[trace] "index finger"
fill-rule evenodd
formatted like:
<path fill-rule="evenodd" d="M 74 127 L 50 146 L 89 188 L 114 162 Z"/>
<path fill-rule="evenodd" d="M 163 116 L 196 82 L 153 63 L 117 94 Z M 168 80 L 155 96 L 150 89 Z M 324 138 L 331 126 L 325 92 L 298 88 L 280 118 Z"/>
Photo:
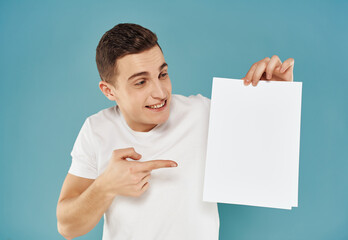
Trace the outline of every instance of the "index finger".
<path fill-rule="evenodd" d="M 249 85 L 251 81 L 253 75 L 255 71 L 257 63 L 254 63 L 250 68 L 245 77 L 241 79 L 244 80 L 244 84 L 247 85 Z"/>
<path fill-rule="evenodd" d="M 176 162 L 169 160 L 150 160 L 152 161 L 140 162 L 139 163 L 137 167 L 137 170 L 140 171 L 150 171 L 161 168 L 177 167 L 178 164 Z"/>

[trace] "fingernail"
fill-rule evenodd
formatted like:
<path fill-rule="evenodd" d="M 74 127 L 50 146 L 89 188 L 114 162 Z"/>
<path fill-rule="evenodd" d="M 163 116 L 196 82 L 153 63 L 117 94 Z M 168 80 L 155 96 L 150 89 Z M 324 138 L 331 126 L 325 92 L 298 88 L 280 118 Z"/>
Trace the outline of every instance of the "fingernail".
<path fill-rule="evenodd" d="M 269 74 L 267 74 L 267 79 L 271 79 L 271 75 Z"/>
<path fill-rule="evenodd" d="M 173 163 L 172 162 L 171 167 L 177 167 L 177 164 Z"/>

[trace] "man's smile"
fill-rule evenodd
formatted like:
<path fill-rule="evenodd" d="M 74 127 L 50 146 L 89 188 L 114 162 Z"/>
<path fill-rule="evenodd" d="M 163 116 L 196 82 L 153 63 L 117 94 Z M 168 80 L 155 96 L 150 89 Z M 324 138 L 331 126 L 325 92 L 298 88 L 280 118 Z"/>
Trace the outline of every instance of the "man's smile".
<path fill-rule="evenodd" d="M 165 109 L 167 105 L 167 100 L 166 100 L 162 101 L 163 102 L 157 104 L 151 105 L 146 106 L 146 108 L 150 109 L 151 110 L 155 110 L 156 112 L 161 111 Z"/>

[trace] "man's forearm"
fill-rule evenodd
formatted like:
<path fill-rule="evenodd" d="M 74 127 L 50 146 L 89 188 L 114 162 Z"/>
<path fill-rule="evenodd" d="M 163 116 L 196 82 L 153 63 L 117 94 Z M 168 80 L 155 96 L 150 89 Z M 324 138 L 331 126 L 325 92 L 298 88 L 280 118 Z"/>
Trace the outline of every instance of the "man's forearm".
<path fill-rule="evenodd" d="M 111 204 L 115 196 L 111 195 L 105 191 L 104 192 L 102 180 L 99 176 L 81 195 L 73 198 L 65 199 L 58 203 L 57 208 L 58 232 L 67 239 L 71 239 L 83 235 L 87 233 L 95 227 L 105 212 Z"/>

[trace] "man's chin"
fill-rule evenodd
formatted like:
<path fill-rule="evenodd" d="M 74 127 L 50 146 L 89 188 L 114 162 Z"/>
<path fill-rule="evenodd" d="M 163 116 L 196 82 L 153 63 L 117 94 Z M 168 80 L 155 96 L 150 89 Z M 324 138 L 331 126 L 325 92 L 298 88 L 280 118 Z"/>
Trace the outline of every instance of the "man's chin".
<path fill-rule="evenodd" d="M 156 123 L 157 124 L 162 124 L 166 122 L 169 118 L 169 115 L 167 116 L 157 120 Z"/>
<path fill-rule="evenodd" d="M 169 114 L 165 114 L 164 116 L 160 116 L 157 118 L 152 118 L 152 124 L 157 124 L 155 125 L 159 124 L 162 124 L 166 122 L 169 118 Z"/>

